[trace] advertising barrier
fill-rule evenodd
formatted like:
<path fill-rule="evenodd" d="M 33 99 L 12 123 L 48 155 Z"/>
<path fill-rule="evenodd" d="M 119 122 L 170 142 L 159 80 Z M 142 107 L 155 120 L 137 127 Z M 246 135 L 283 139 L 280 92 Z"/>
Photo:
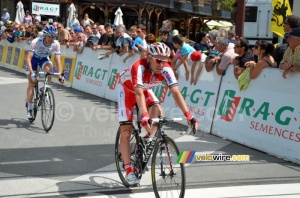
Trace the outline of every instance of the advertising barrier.
<path fill-rule="evenodd" d="M 85 48 L 83 54 L 78 54 L 77 56 L 74 77 L 72 87 L 78 90 L 98 96 L 103 97 L 104 99 L 105 90 L 108 80 L 111 61 L 112 56 L 109 57 L 102 60 L 98 58 L 99 51 L 94 51 L 89 48 Z"/>
<path fill-rule="evenodd" d="M 226 138 L 265 152 L 288 159 L 293 162 L 300 163 L 300 122 L 299 91 L 299 73 L 289 74 L 287 79 L 283 79 L 282 75 L 283 71 L 278 69 L 270 68 L 265 68 L 257 79 L 251 80 L 249 87 L 244 91 L 239 91 L 238 81 L 234 77 L 233 72 L 228 72 L 223 78 L 219 94 L 219 99 L 216 107 L 217 111 L 213 124 L 212 133 L 219 136 Z M 232 65 L 226 70 L 233 71 Z"/>

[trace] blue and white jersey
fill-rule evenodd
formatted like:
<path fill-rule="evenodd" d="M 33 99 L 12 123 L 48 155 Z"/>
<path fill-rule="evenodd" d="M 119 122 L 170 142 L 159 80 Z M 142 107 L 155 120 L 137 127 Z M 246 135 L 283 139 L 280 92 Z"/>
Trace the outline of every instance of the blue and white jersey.
<path fill-rule="evenodd" d="M 49 56 L 53 53 L 56 55 L 61 55 L 60 48 L 60 43 L 56 40 L 49 46 L 48 47 L 45 43 L 45 38 L 41 37 L 39 37 L 32 40 L 31 46 L 29 51 L 34 53 L 33 57 L 36 58 L 40 59 L 49 58 Z"/>

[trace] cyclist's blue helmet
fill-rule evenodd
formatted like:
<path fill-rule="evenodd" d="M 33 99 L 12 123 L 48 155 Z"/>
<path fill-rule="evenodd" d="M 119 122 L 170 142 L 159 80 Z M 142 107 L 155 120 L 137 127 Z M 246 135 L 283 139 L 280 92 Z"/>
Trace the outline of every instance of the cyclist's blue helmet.
<path fill-rule="evenodd" d="M 52 25 L 45 27 L 43 30 L 43 35 L 53 36 L 57 36 L 58 33 L 56 28 L 53 26 Z"/>

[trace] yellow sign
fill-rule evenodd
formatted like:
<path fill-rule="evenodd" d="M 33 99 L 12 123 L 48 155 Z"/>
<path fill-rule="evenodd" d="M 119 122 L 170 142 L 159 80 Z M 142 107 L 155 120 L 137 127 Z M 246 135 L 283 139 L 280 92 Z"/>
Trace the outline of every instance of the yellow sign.
<path fill-rule="evenodd" d="M 273 0 L 272 3 L 273 12 L 271 21 L 270 26 L 271 31 L 282 37 L 284 37 L 284 24 L 285 20 L 288 16 L 292 15 L 292 12 L 290 7 L 289 0 Z"/>

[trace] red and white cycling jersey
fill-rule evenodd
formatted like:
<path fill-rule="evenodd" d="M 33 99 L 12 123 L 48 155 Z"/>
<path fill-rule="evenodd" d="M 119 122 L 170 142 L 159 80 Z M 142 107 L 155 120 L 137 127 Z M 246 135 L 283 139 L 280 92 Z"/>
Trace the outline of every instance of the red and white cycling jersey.
<path fill-rule="evenodd" d="M 151 105 L 159 103 L 159 101 L 151 89 L 161 84 L 165 79 L 169 88 L 177 86 L 177 80 L 171 67 L 168 63 L 164 63 L 164 67 L 161 73 L 159 74 L 152 73 L 148 67 L 147 59 L 140 59 L 135 62 L 132 66 L 124 70 L 120 75 L 120 79 L 118 87 L 118 118 L 120 123 L 127 123 L 132 121 L 133 111 L 136 100 L 134 92 L 134 87 L 139 87 L 144 89 L 144 94 L 146 102 L 146 107 L 150 107 Z"/>
<path fill-rule="evenodd" d="M 133 92 L 135 87 L 139 87 L 145 89 L 145 90 L 150 89 L 159 85 L 160 85 L 165 79 L 167 83 L 169 88 L 174 87 L 172 86 L 177 86 L 177 80 L 171 67 L 167 62 L 163 63 L 164 67 L 161 73 L 159 74 L 152 73 L 152 72 L 148 67 L 147 59 L 138 59 L 132 66 L 125 69 L 120 75 L 120 83 L 127 89 Z"/>

